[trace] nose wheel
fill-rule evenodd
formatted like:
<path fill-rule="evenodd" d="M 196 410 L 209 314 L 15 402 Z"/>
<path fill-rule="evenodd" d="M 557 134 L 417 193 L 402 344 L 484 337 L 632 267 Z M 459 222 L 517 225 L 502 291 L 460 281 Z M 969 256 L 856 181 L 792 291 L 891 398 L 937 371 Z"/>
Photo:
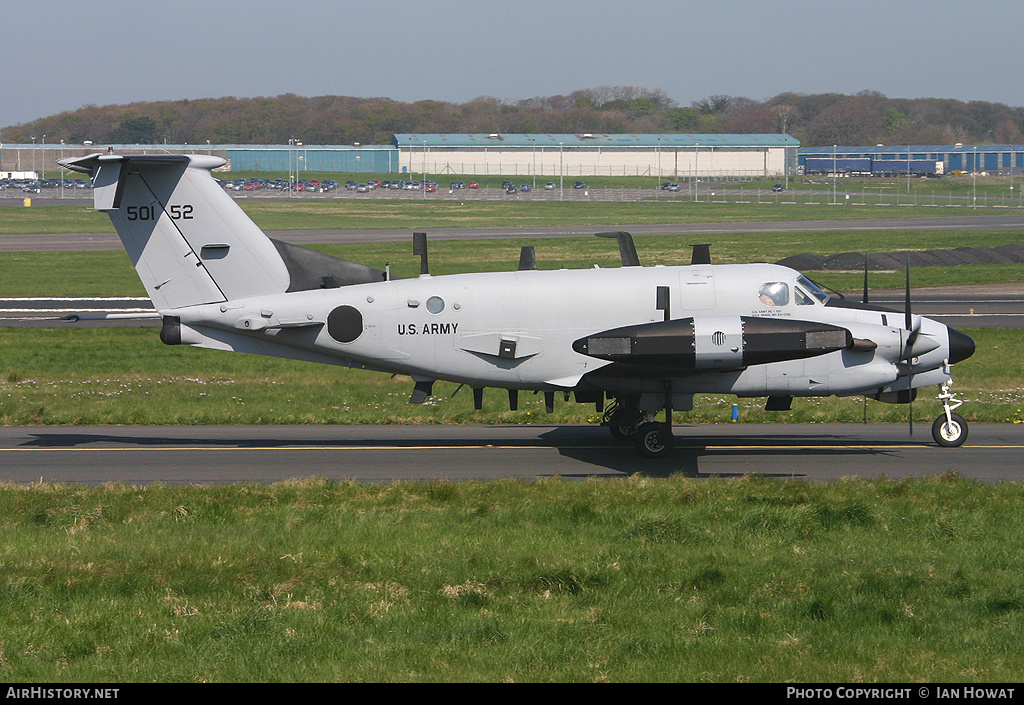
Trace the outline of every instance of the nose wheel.
<path fill-rule="evenodd" d="M 964 402 L 955 398 L 951 390 L 952 380 L 943 383 L 938 399 L 943 403 L 944 411 L 934 422 L 932 426 L 932 434 L 936 443 L 943 447 L 958 447 L 966 441 L 968 434 L 968 424 L 961 415 L 952 412 Z"/>

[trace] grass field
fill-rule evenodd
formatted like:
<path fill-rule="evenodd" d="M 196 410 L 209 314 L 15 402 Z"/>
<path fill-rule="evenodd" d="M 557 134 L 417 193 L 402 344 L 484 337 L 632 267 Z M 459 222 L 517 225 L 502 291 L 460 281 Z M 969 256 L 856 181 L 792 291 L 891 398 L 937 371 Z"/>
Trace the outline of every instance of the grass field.
<path fill-rule="evenodd" d="M 314 481 L 202 488 L 33 486 L 0 488 L 0 529 L 5 535 L 0 671 L 7 682 L 614 682 L 983 683 L 1019 681 L 1024 664 L 1018 637 L 1024 625 L 1022 485 L 985 486 L 945 476 L 912 482 L 850 481 L 827 486 L 762 480 L 712 481 L 673 478 L 571 483 L 558 480 L 376 485 Z"/>
<path fill-rule="evenodd" d="M 931 217 L 950 214 L 965 215 L 977 212 L 969 209 L 942 210 L 925 206 L 868 205 L 853 207 L 839 207 L 827 204 L 723 203 L 696 203 L 664 200 L 626 203 L 591 201 L 482 201 L 373 199 L 369 200 L 325 199 L 265 200 L 238 200 L 239 205 L 263 230 L 302 230 L 368 228 L 506 227 L 510 229 L 533 226 L 606 226 L 619 224 L 844 220 L 895 217 Z M 0 222 L 0 234 L 73 233 L 113 232 L 113 227 L 106 215 L 93 211 L 91 204 L 20 207 L 5 207 Z M 1006 214 L 1006 209 L 979 212 Z"/>

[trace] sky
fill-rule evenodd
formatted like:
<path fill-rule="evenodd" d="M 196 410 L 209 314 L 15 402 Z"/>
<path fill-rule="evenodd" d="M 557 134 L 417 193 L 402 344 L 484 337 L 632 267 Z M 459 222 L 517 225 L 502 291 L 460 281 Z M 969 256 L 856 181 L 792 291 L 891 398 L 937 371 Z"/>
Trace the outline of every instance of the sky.
<path fill-rule="evenodd" d="M 758 0 L 562 0 L 558 3 L 529 0 L 417 0 L 402 3 L 341 0 L 301 3 L 260 0 L 165 0 L 143 3 L 120 0 L 35 0 L 3 11 L 5 68 L 0 75 L 0 128 L 85 106 L 202 98 L 275 96 L 283 94 L 385 97 L 400 101 L 435 100 L 462 103 L 483 95 L 513 101 L 603 86 L 637 86 L 660 90 L 683 107 L 714 94 L 763 100 L 784 92 L 813 93 L 877 91 L 891 98 L 936 97 L 1024 105 L 1023 3 L 1018 0 L 853 0 Z"/>

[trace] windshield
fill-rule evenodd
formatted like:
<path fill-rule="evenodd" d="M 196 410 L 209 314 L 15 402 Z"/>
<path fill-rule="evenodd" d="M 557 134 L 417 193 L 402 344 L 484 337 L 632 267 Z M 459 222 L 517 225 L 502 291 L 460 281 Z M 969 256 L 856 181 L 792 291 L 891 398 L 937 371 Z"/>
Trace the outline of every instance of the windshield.
<path fill-rule="evenodd" d="M 828 301 L 829 295 L 805 276 L 800 276 L 797 282 L 804 290 L 824 305 Z"/>

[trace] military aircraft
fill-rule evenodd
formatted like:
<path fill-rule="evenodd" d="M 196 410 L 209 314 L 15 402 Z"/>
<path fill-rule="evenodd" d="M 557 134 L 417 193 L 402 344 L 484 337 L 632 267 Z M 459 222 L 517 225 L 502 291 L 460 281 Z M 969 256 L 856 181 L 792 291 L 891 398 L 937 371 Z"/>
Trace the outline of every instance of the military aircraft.
<path fill-rule="evenodd" d="M 960 446 L 969 432 L 950 389 L 952 365 L 973 355 L 974 341 L 959 331 L 910 312 L 909 279 L 904 313 L 834 297 L 795 270 L 772 264 L 711 265 L 708 246 L 695 246 L 690 266 L 642 266 L 628 233 L 599 233 L 618 240 L 623 267 L 573 270 L 537 270 L 534 249 L 525 247 L 516 271 L 430 276 L 425 233 L 413 233 L 413 253 L 421 259 L 421 275 L 409 279 L 266 237 L 210 175 L 225 160 L 207 155 L 98 155 L 59 160 L 64 167 L 93 177 L 95 209 L 108 213 L 162 321 L 163 343 L 243 352 L 409 375 L 414 382 L 410 403 L 423 403 L 437 379 L 471 386 L 479 410 L 484 388 L 506 388 L 512 410 L 521 391 L 543 392 L 549 411 L 557 394 L 595 405 L 615 438 L 632 441 L 643 456 L 659 458 L 672 450 L 672 412 L 692 410 L 694 393 L 714 393 L 767 398 L 766 410 L 788 410 L 794 397 L 861 395 L 889 403 L 910 403 L 922 386 L 941 385 L 944 411 L 933 424 L 933 437 L 942 446 Z"/>

